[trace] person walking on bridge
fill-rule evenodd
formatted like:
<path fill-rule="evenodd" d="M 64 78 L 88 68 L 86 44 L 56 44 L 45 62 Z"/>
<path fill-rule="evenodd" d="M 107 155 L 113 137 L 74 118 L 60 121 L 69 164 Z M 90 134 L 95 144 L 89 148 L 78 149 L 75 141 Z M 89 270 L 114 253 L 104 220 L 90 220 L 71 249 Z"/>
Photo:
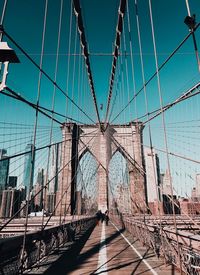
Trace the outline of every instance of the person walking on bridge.
<path fill-rule="evenodd" d="M 109 217 L 108 214 L 108 210 L 106 210 L 104 215 L 106 224 L 108 226 Z"/>

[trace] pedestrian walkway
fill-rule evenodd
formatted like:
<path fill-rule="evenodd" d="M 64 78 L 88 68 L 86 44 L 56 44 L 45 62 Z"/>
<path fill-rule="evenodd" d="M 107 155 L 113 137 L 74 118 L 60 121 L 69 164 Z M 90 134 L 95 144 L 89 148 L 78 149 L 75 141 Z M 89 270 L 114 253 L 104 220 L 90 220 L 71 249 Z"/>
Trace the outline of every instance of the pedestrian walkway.
<path fill-rule="evenodd" d="M 41 264 L 41 268 L 37 269 L 33 272 L 33 270 L 27 274 L 64 275 L 93 275 L 97 274 L 108 275 L 128 275 L 132 274 L 151 275 L 167 275 L 180 274 L 173 266 L 164 264 L 164 260 L 162 258 L 158 259 L 154 254 L 153 251 L 141 245 L 138 240 L 134 239 L 127 231 L 118 229 L 111 221 L 107 227 L 104 222 L 96 226 L 77 258 L 70 258 L 64 248 L 59 250 L 63 260 L 59 261 L 55 258 L 51 258 L 51 262 Z"/>
<path fill-rule="evenodd" d="M 103 223 L 96 227 L 81 252 L 74 266 L 67 270 L 66 274 L 75 275 L 97 274 L 110 275 L 142 274 L 146 275 L 151 274 L 159 274 L 166 275 L 177 274 L 180 272 L 174 270 L 171 265 L 165 266 L 163 259 L 158 259 L 151 250 L 141 246 L 141 244 L 131 236 L 128 232 L 120 230 L 118 231 L 110 222 L 108 227 Z"/>

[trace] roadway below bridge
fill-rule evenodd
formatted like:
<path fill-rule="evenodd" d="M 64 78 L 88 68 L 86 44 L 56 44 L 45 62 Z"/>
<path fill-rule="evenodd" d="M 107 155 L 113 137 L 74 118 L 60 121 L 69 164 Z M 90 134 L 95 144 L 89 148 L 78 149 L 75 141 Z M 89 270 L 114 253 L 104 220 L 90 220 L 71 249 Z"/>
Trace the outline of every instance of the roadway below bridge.
<path fill-rule="evenodd" d="M 96 226 L 85 244 L 78 256 L 73 258 L 69 258 L 65 249 L 61 249 L 59 253 L 51 255 L 41 262 L 38 267 L 33 269 L 25 274 L 39 274 L 52 275 L 56 274 L 63 275 L 67 274 L 72 275 L 102 274 L 106 275 L 145 274 L 160 274 L 164 275 L 175 274 L 179 274 L 178 270 L 175 270 L 174 265 L 165 265 L 163 258 L 156 257 L 154 251 L 146 247 L 142 246 L 140 242 L 131 235 L 125 230 L 119 229 L 113 224 L 110 221 L 107 227 L 104 222 Z"/>

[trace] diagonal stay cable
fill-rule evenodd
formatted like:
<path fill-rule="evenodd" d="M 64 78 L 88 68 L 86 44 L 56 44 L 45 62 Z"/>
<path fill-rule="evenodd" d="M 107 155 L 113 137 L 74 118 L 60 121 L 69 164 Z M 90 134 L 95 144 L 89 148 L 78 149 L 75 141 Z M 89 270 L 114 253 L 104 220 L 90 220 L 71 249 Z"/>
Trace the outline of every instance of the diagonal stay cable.
<path fill-rule="evenodd" d="M 119 54 L 120 43 L 121 35 L 123 28 L 123 21 L 125 12 L 126 4 L 126 0 L 121 0 L 120 3 L 118 11 L 118 19 L 116 31 L 115 45 L 113 62 L 112 63 L 111 75 L 110 80 L 109 89 L 107 103 L 106 112 L 105 123 L 107 123 L 110 106 L 110 104 L 112 96 L 113 87 L 115 75 L 116 69 L 117 61 Z"/>
<path fill-rule="evenodd" d="M 95 107 L 97 117 L 99 125 L 101 125 L 100 120 L 100 118 L 97 103 L 96 96 L 95 92 L 93 79 L 91 69 L 90 63 L 89 56 L 88 48 L 85 33 L 83 23 L 81 9 L 79 0 L 73 0 L 74 8 L 74 12 L 77 19 L 77 20 L 78 31 L 80 36 L 80 41 L 83 52 L 86 67 L 91 91 Z"/>
<path fill-rule="evenodd" d="M 5 91 L 6 90 L 12 94 L 8 94 L 8 93 L 4 91 L 0 91 L 0 94 L 2 94 L 6 96 L 10 97 L 16 100 L 23 102 L 27 104 L 33 108 L 39 108 L 39 112 L 40 112 L 44 115 L 51 119 L 53 118 L 48 114 L 44 112 L 41 112 L 41 110 L 46 111 L 48 112 L 56 115 L 66 119 L 66 118 L 71 120 L 72 121 L 83 124 L 85 123 L 81 121 L 65 115 L 52 110 L 40 105 L 37 106 L 36 104 L 32 102 L 21 96 L 21 94 L 17 92 L 12 90 L 8 87 L 5 87 Z M 53 119 L 54 121 L 62 125 L 64 123 L 59 121 L 54 118 Z"/>
<path fill-rule="evenodd" d="M 37 104 L 35 104 L 29 101 L 23 97 L 19 94 L 14 91 L 8 87 L 4 88 L 13 95 L 15 96 L 13 97 L 15 97 L 21 101 L 27 104 L 37 110 L 44 115 L 51 119 L 53 118 L 48 114 L 39 108 L 39 104 L 37 107 Z M 63 123 L 58 120 L 54 118 L 53 119 L 54 121 L 61 125 L 63 125 L 61 124 Z"/>
<path fill-rule="evenodd" d="M 194 86 L 177 98 L 177 99 L 170 103 L 162 107 L 164 108 L 160 109 L 160 108 L 158 109 L 153 111 L 152 113 L 158 112 L 157 113 L 150 117 L 145 121 L 143 122 L 143 126 L 144 125 L 150 121 L 154 119 L 158 116 L 160 115 L 175 105 L 187 99 L 192 97 L 193 96 L 198 95 L 200 92 L 200 82 L 194 85 Z"/>
<path fill-rule="evenodd" d="M 49 74 L 45 72 L 27 52 L 11 37 L 5 30 L 1 24 L 0 26 L 0 33 L 2 33 L 18 48 L 30 61 L 47 79 L 64 95 L 67 99 L 83 113 L 88 119 L 94 123 L 96 123 L 95 122 L 77 103 L 72 99 L 67 94 L 58 84 L 58 83 L 53 80 L 49 75 Z"/>
<path fill-rule="evenodd" d="M 31 153 L 31 150 L 27 151 L 25 151 L 17 153 L 16 153 L 13 155 L 5 157 L 1 159 L 0 160 L 0 164 L 3 161 L 12 159 L 18 157 L 22 157 L 20 156 L 26 155 Z M 63 141 L 53 143 L 49 144 L 39 147 L 36 148 L 35 151 L 36 152 L 44 149 L 49 148 L 58 144 L 61 144 L 70 140 L 73 140 L 74 138 L 72 139 L 66 139 Z M 83 134 L 82 137 L 85 136 L 87 136 L 87 134 Z M 95 129 L 92 133 L 91 131 L 92 134 L 96 132 L 96 131 Z"/>
<path fill-rule="evenodd" d="M 113 123 L 121 114 L 121 113 L 125 111 L 126 109 L 130 104 L 143 90 L 145 84 L 145 87 L 152 81 L 157 74 L 157 72 L 155 72 L 145 83 L 140 89 L 132 98 L 122 109 L 112 120 L 111 123 Z M 192 34 L 191 31 L 179 44 L 174 50 L 166 59 L 159 67 L 158 69 L 159 73 L 161 70 L 168 62 L 177 52 L 183 45 L 188 39 Z M 199 28 L 200 24 L 199 22 L 194 29 L 194 32 Z"/>
<path fill-rule="evenodd" d="M 138 116 L 138 120 L 140 120 L 148 116 L 148 115 L 152 115 L 150 117 L 143 122 L 141 123 L 144 125 L 158 116 L 172 107 L 179 103 L 197 95 L 200 93 L 200 81 L 191 88 L 185 92 L 172 102 L 169 103 L 163 106 L 163 108 L 162 112 L 160 108 L 158 108 L 152 111 L 147 113 L 147 112 L 139 117 Z M 187 122 L 193 122 L 189 120 L 190 121 L 184 121 L 184 123 Z M 197 121 L 196 119 L 195 121 Z M 183 123 L 182 121 L 181 123 Z"/>

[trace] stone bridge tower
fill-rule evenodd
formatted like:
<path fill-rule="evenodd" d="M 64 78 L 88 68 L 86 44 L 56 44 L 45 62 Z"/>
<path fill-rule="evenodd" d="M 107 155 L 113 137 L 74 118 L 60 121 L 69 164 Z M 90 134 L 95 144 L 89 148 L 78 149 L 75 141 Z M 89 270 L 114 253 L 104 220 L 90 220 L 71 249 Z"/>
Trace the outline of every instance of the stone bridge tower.
<path fill-rule="evenodd" d="M 130 186 L 131 198 L 131 207 L 134 212 L 140 212 L 145 210 L 146 200 L 145 175 L 143 163 L 142 136 L 143 125 L 140 123 L 133 122 L 125 125 L 107 125 L 104 131 L 101 131 L 99 125 L 77 125 L 73 123 L 64 123 L 62 127 L 62 134 L 63 138 L 62 149 L 62 155 L 61 168 L 63 168 L 59 176 L 58 190 L 56 196 L 56 204 L 62 201 L 61 205 L 57 208 L 56 213 L 58 216 L 61 212 L 62 216 L 67 213 L 71 215 L 74 211 L 76 202 L 76 174 L 79 161 L 83 157 L 86 152 L 90 152 L 94 157 L 99 165 L 98 172 L 98 209 L 104 211 L 109 208 L 108 189 L 108 169 L 109 163 L 113 155 L 118 151 L 124 156 L 128 164 Z"/>

